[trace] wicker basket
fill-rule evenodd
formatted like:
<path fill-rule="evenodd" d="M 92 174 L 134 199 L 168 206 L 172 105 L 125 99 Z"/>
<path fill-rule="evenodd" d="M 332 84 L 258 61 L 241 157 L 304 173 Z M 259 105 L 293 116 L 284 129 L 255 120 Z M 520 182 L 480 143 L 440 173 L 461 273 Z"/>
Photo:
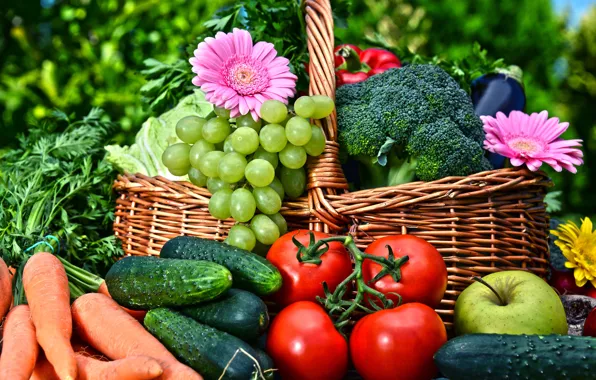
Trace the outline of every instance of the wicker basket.
<path fill-rule="evenodd" d="M 435 245 L 445 258 L 449 273 L 448 290 L 439 312 L 449 328 L 456 296 L 470 283 L 470 277 L 502 270 L 526 269 L 544 277 L 548 266 L 548 218 L 543 201 L 546 188 L 552 184 L 544 174 L 517 169 L 505 169 L 481 173 L 461 178 L 446 178 L 431 183 L 417 182 L 399 186 L 350 193 L 340 165 L 335 113 L 325 120 L 316 121 L 324 130 L 328 140 L 325 154 L 308 162 L 308 197 L 284 203 L 282 211 L 290 227 L 335 232 L 352 228 L 361 248 L 379 236 L 408 233 L 420 236 Z M 207 208 L 210 193 L 187 182 L 172 182 L 164 178 L 129 174 L 118 177 L 114 187 L 120 194 L 116 208 L 115 233 L 122 241 L 126 253 L 132 255 L 157 255 L 165 242 L 178 235 L 190 235 L 223 241 L 234 221 L 219 221 L 210 216 Z M 329 0 L 307 0 L 305 10 L 310 62 L 310 94 L 322 94 L 334 97 L 335 85 L 333 50 L 334 46 L 333 19 Z"/>

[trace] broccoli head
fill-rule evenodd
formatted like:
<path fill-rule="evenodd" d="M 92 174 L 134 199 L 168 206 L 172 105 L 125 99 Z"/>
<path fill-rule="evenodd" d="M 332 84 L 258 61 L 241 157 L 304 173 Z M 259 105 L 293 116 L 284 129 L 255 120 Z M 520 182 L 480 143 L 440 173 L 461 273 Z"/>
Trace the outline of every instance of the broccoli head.
<path fill-rule="evenodd" d="M 336 101 L 340 145 L 349 155 L 361 161 L 381 165 L 400 165 L 406 162 L 409 167 L 415 166 L 415 176 L 425 182 L 449 176 L 462 176 L 485 170 L 490 170 L 491 166 L 482 147 L 484 136 L 481 120 L 475 114 L 471 99 L 452 77 L 438 66 L 424 64 L 420 65 L 410 65 L 373 76 L 363 82 L 342 86 L 337 90 Z M 398 156 L 399 160 L 389 159 L 392 155 Z M 387 184 L 394 185 L 389 177 Z"/>

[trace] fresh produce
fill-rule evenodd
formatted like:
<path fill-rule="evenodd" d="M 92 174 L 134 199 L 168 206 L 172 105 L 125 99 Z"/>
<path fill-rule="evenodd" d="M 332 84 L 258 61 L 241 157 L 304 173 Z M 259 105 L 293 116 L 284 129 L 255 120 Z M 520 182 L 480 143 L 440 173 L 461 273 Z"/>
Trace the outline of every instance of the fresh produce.
<path fill-rule="evenodd" d="M 592 287 L 588 287 L 588 288 L 585 293 L 585 295 L 594 298 L 596 298 L 596 288 Z"/>
<path fill-rule="evenodd" d="M 102 110 L 93 108 L 90 113 L 79 120 L 70 120 L 66 114 L 56 112 L 41 125 L 32 125 L 27 128 L 28 133 L 21 138 L 18 147 L 5 151 L 0 160 L 0 254 L 7 265 L 16 269 L 13 304 L 25 303 L 21 280 L 23 268 L 28 257 L 36 252 L 47 251 L 68 259 L 73 265 L 82 266 L 95 273 L 103 272 L 122 252 L 121 244 L 113 233 L 112 226 L 115 197 L 112 188 L 113 178 L 116 173 L 108 162 L 104 160 L 105 152 L 103 147 L 111 138 L 115 126 Z"/>
<path fill-rule="evenodd" d="M 255 357 L 258 361 L 263 372 L 266 378 L 274 379 L 273 375 L 275 370 L 275 365 L 271 357 L 264 351 L 258 348 L 252 347 L 255 353 Z"/>
<path fill-rule="evenodd" d="M 31 316 L 29 306 L 25 305 L 18 305 L 11 310 L 6 318 L 3 325 L 2 338 L 2 354 L 0 357 L 0 379 L 28 380 L 32 374 L 36 363 L 39 352 L 39 347 L 37 341 L 35 328 L 31 320 Z"/>
<path fill-rule="evenodd" d="M 434 378 L 437 373 L 437 369 L 433 362 L 433 356 L 441 346 L 447 342 L 447 333 L 441 319 L 434 310 L 426 305 L 418 303 L 408 303 L 393 309 L 383 310 L 366 316 L 357 322 L 350 337 L 350 355 L 355 367 L 360 375 L 367 380 L 401 379 L 406 380 L 429 380 Z"/>
<path fill-rule="evenodd" d="M 596 308 L 594 308 L 588 315 L 588 316 L 585 321 L 583 329 L 583 336 L 587 336 L 596 337 Z"/>
<path fill-rule="evenodd" d="M 232 283 L 232 276 L 228 269 L 218 264 L 206 261 L 196 261 L 190 262 L 178 259 L 165 260 L 153 257 L 131 257 L 121 259 L 111 267 L 106 276 L 106 283 L 112 297 L 121 305 L 134 309 L 147 310 L 153 308 L 165 306 L 186 306 L 214 299 L 229 289 Z"/>
<path fill-rule="evenodd" d="M 36 337 L 48 360 L 52 365 L 60 379 L 73 380 L 77 379 L 77 364 L 70 342 L 72 335 L 72 319 L 70 311 L 70 296 L 67 277 L 63 266 L 58 258 L 52 254 L 45 252 L 41 252 L 33 255 L 27 262 L 24 268 L 22 282 L 30 310 L 32 323 L 35 327 Z"/>
<path fill-rule="evenodd" d="M 175 378 L 193 380 L 202 380 L 202 377 L 190 368 L 177 361 L 175 357 L 135 319 L 120 308 L 116 302 L 105 295 L 94 293 L 90 293 L 79 298 L 72 304 L 72 316 L 78 336 L 93 347 L 113 360 L 123 359 L 130 356 L 148 356 L 157 360 L 164 371 L 164 378 Z"/>
<path fill-rule="evenodd" d="M 461 293 L 455 305 L 454 323 L 456 335 L 476 333 L 509 334 L 567 334 L 568 328 L 565 311 L 560 299 L 554 290 L 541 278 L 529 272 L 523 271 L 503 271 L 488 275 L 472 284 Z"/>
<path fill-rule="evenodd" d="M 238 289 L 229 289 L 224 295 L 213 301 L 207 303 L 181 308 L 179 312 L 199 322 L 235 336 L 246 341 L 254 341 L 266 330 L 269 324 L 269 317 L 265 303 L 257 296 L 249 292 Z"/>
<path fill-rule="evenodd" d="M 146 380 L 155 379 L 162 375 L 163 370 L 159 364 L 155 359 L 145 356 L 131 356 L 123 359 L 107 362 L 95 359 L 79 353 L 77 353 L 76 358 L 79 370 L 79 375 L 78 379 L 83 380 Z"/>
<path fill-rule="evenodd" d="M 248 223 L 249 230 L 245 230 L 241 238 L 229 239 L 228 243 L 237 247 L 254 249 L 253 240 L 270 246 L 282 233 L 267 216 L 278 214 L 281 209 L 283 198 L 287 193 L 289 198 L 299 197 L 305 191 L 306 177 L 299 174 L 295 180 L 281 179 L 287 175 L 282 168 L 303 172 L 308 155 L 317 156 L 325 150 L 325 137 L 320 127 L 311 124 L 307 118 L 290 114 L 285 104 L 278 100 L 271 99 L 263 102 L 260 108 L 261 119 L 255 120 L 249 114 L 230 119 L 230 110 L 216 108 L 216 116 L 203 118 L 193 117 L 192 122 L 186 116 L 179 121 L 176 129 L 180 142 L 173 143 L 164 150 L 160 160 L 175 175 L 189 175 L 189 179 L 197 186 L 207 187 L 212 194 L 209 203 L 210 215 L 221 220 L 233 217 L 237 222 Z M 334 111 L 334 102 L 324 95 L 301 98 L 299 113 L 317 119 L 325 118 Z M 280 179 L 275 176 L 278 167 Z M 258 209 L 263 215 L 255 215 Z M 270 124 L 263 125 L 263 121 Z"/>
<path fill-rule="evenodd" d="M 177 358 L 197 371 L 207 380 L 231 380 L 235 379 L 240 380 L 255 378 L 253 374 L 259 372 L 258 361 L 255 353 L 251 346 L 239 339 L 231 335 L 200 323 L 170 309 L 160 308 L 149 311 L 144 322 L 148 330 L 168 348 Z"/>
<path fill-rule="evenodd" d="M 511 335 L 489 334 L 470 334 L 450 340 L 435 354 L 435 362 L 441 373 L 451 380 L 461 380 L 473 378 L 484 379 L 543 379 L 547 380 L 582 379 L 596 379 L 591 363 L 596 362 L 596 339 L 562 335 Z"/>
<path fill-rule="evenodd" d="M 413 302 L 419 299 L 432 303 L 437 303 L 436 299 L 445 293 L 446 273 L 445 265 L 442 259 L 437 259 L 438 252 L 424 242 L 406 237 L 380 239 L 380 243 L 373 243 L 364 253 L 357 247 L 351 235 L 346 236 L 336 236 L 320 239 L 316 243 L 313 235 L 307 247 L 297 241 L 293 242 L 298 249 L 297 257 L 316 259 L 325 254 L 328 245 L 333 242 L 342 242 L 354 261 L 354 270 L 332 292 L 324 281 L 323 284 L 325 298 L 318 298 L 325 306 L 331 315 L 337 316 L 335 324 L 340 330 L 349 322 L 350 315 L 357 310 L 372 314 L 375 310 L 388 309 L 400 304 L 404 301 Z M 407 271 L 409 280 L 405 280 L 403 287 L 398 285 L 406 275 L 402 275 L 402 267 L 408 264 L 410 251 L 415 258 L 414 263 Z M 355 282 L 355 288 L 356 294 L 352 301 L 344 298 L 350 287 L 351 282 Z M 435 278 L 427 278 L 420 269 L 429 270 L 425 265 L 431 265 Z M 427 279 L 428 284 L 417 283 L 412 277 L 418 276 Z M 392 252 L 394 248 L 399 249 L 402 256 L 398 257 Z M 398 288 L 406 294 L 406 299 L 396 292 Z M 370 262 L 377 264 L 377 268 L 371 267 Z M 382 281 L 378 289 L 376 283 Z M 429 298 L 426 292 L 430 294 Z"/>
<path fill-rule="evenodd" d="M 568 270 L 564 271 L 554 270 L 554 268 L 551 272 L 551 277 L 548 283 L 557 290 L 561 295 L 572 294 L 585 294 L 588 290 L 584 287 L 579 287 L 577 286 L 573 272 Z"/>
<path fill-rule="evenodd" d="M 282 278 L 277 268 L 264 258 L 250 252 L 212 240 L 186 236 L 179 236 L 168 241 L 162 248 L 160 254 L 161 258 L 196 260 L 207 260 L 224 266 L 229 269 L 232 274 L 234 287 L 246 290 L 260 296 L 268 295 L 278 290 L 282 284 Z"/>
<path fill-rule="evenodd" d="M 12 277 L 6 264 L 0 257 L 0 321 L 6 315 L 9 310 L 11 306 L 12 300 Z"/>
<path fill-rule="evenodd" d="M 160 176 L 174 180 L 183 179 L 185 175 L 175 175 L 170 173 L 162 161 L 162 156 L 167 147 L 172 144 L 179 143 L 183 141 L 187 144 L 193 139 L 198 130 L 203 128 L 203 118 L 212 112 L 213 106 L 205 100 L 205 94 L 196 88 L 193 93 L 183 98 L 175 107 L 156 117 L 150 117 L 144 122 L 135 139 L 135 143 L 130 146 L 109 145 L 104 147 L 108 153 L 106 157 L 107 161 L 123 172 L 134 174 L 138 173 L 150 176 Z M 174 156 L 171 162 L 176 162 Z"/>
<path fill-rule="evenodd" d="M 361 164 L 359 183 L 361 187 L 378 187 L 409 182 L 415 177 L 424 181 L 430 181 L 450 176 L 463 176 L 493 168 L 485 156 L 482 146 L 485 136 L 482 123 L 474 113 L 473 106 L 468 96 L 446 72 L 434 65 L 410 65 L 399 69 L 392 69 L 369 78 L 364 82 L 340 87 L 337 91 L 338 137 L 341 147 L 350 157 Z"/>
<path fill-rule="evenodd" d="M 267 351 L 273 360 L 283 380 L 341 380 L 347 372 L 348 360 L 348 346 L 346 340 L 335 328 L 333 322 L 322 307 L 310 301 L 299 301 L 285 308 L 272 320 L 267 339 Z"/>
<path fill-rule="evenodd" d="M 386 71 L 392 68 L 397 68 L 401 67 L 401 61 L 390 51 L 378 48 L 370 48 L 362 50 L 358 46 L 347 44 L 336 46 L 335 50 L 335 67 L 338 87 L 343 85 L 361 82 L 365 80 L 369 77 Z"/>
<path fill-rule="evenodd" d="M 395 235 L 378 239 L 369 245 L 364 252 L 371 255 L 388 258 L 391 253 L 398 259 L 404 256 L 408 256 L 408 260 L 399 267 L 399 274 L 390 275 L 389 271 L 377 263 L 369 260 L 363 261 L 363 278 L 366 283 L 370 283 L 373 288 L 384 294 L 397 305 L 401 296 L 401 303 L 418 302 L 427 305 L 435 309 L 439 307 L 447 287 L 447 269 L 443 258 L 436 248 L 423 239 L 412 235 Z"/>
<path fill-rule="evenodd" d="M 523 111 L 526 104 L 526 98 L 523 86 L 521 69 L 516 66 L 510 66 L 509 68 L 496 70 L 483 75 L 473 80 L 471 84 L 471 96 L 475 109 L 475 113 L 479 116 L 487 115 L 495 117 L 498 112 L 503 112 L 507 117 L 512 110 Z M 502 168 L 506 158 L 496 153 L 489 152 L 489 159 L 495 168 Z"/>
<path fill-rule="evenodd" d="M 295 241 L 303 245 L 311 245 L 321 239 L 331 237 L 328 234 L 303 230 L 296 230 L 288 233 L 279 238 L 268 251 L 267 258 L 280 272 L 283 280 L 281 288 L 274 294 L 273 298 L 278 305 L 285 306 L 300 301 L 309 301 L 316 302 L 318 297 L 324 297 L 323 282 L 327 284 L 330 291 L 334 292 L 338 285 L 352 273 L 352 264 L 350 256 L 344 246 L 339 242 L 330 242 L 328 250 L 319 256 L 298 255 L 299 247 L 296 246 Z"/>

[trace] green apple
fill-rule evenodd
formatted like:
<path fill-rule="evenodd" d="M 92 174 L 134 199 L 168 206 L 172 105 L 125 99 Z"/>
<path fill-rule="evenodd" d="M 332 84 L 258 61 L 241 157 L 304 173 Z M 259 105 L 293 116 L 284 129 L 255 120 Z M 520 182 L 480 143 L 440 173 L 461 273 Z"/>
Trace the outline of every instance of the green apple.
<path fill-rule="evenodd" d="M 567 334 L 568 328 L 565 311 L 560 298 L 547 282 L 532 273 L 524 271 L 503 271 L 488 275 L 472 284 L 461 293 L 455 305 L 455 331 L 457 335 L 474 333 L 505 334 Z"/>

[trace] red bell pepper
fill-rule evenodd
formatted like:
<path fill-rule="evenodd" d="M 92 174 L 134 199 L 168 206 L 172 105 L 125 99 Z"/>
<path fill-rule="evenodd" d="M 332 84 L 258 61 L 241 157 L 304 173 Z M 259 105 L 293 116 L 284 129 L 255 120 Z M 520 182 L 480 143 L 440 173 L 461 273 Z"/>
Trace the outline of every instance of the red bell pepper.
<path fill-rule="evenodd" d="M 386 50 L 378 48 L 371 48 L 363 50 L 354 45 L 348 44 L 340 45 L 335 48 L 335 65 L 338 87 L 342 85 L 361 82 L 365 80 L 369 77 L 383 72 L 393 68 L 397 68 L 401 67 L 401 63 L 397 56 Z"/>

